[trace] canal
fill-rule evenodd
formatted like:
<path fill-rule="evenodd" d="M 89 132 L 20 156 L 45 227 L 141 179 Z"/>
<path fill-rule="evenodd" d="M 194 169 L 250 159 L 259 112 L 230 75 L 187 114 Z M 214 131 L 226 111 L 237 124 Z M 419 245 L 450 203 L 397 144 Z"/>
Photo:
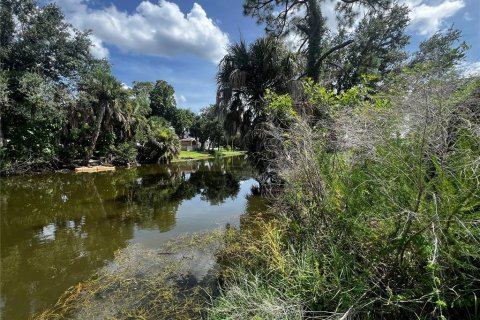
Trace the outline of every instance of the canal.
<path fill-rule="evenodd" d="M 251 168 L 243 156 L 211 160 L 184 162 L 166 165 L 152 165 L 101 173 L 59 173 L 2 178 L 0 199 L 1 213 L 1 281 L 0 314 L 2 319 L 25 319 L 52 306 L 68 288 L 88 279 L 101 269 L 108 268 L 115 256 L 123 251 L 156 249 L 169 240 L 184 235 L 222 228 L 229 224 L 238 226 L 240 217 L 246 210 L 262 205 L 251 193 L 251 188 L 256 185 Z"/>

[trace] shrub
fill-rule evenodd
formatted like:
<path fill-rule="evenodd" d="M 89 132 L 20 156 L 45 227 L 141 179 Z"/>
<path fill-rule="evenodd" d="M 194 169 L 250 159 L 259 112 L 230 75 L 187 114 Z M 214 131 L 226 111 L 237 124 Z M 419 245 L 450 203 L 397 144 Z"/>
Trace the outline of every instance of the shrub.
<path fill-rule="evenodd" d="M 113 148 L 112 157 L 112 163 L 118 165 L 126 165 L 137 162 L 136 161 L 136 160 L 138 153 L 135 145 L 132 143 L 125 142 L 118 145 Z"/>
<path fill-rule="evenodd" d="M 272 209 L 276 217 L 273 221 L 259 222 L 253 231 L 248 227 L 227 236 L 227 247 L 220 259 L 226 266 L 226 288 L 210 312 L 213 318 L 230 318 L 237 312 L 248 318 L 275 318 L 269 311 L 277 310 L 276 318 L 283 318 L 286 310 L 302 310 L 302 315 L 292 314 L 292 318 L 393 318 L 400 319 L 423 318 L 478 318 L 478 296 L 480 292 L 480 205 L 478 164 L 480 140 L 478 111 L 473 109 L 480 99 L 480 82 L 455 79 L 451 81 L 421 81 L 412 73 L 397 83 L 405 83 L 404 91 L 389 97 L 366 97 L 352 100 L 349 94 L 342 94 L 347 100 L 328 94 L 331 125 L 310 126 L 311 120 L 298 119 L 288 128 L 270 135 L 277 154 L 270 168 L 275 168 L 282 180 L 283 190 L 276 198 Z M 348 132 L 357 132 L 363 135 L 363 139 L 348 139 Z M 242 301 L 252 301 L 250 308 Z M 241 304 L 247 309 L 239 312 Z M 345 120 L 349 116 L 347 132 Z"/>

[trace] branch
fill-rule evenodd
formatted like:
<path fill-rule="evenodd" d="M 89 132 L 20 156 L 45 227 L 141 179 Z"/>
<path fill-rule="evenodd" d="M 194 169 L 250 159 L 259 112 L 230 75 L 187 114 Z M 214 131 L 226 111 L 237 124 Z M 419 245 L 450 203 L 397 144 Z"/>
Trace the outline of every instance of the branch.
<path fill-rule="evenodd" d="M 337 45 L 333 47 L 323 54 L 322 55 L 317 61 L 316 64 L 316 66 L 321 63 L 324 59 L 334 52 L 347 46 L 354 42 L 354 40 L 348 40 L 343 43 Z"/>
<path fill-rule="evenodd" d="M 289 6 L 289 0 L 285 1 L 285 9 L 279 13 L 275 19 L 274 19 L 279 26 L 280 30 L 279 29 L 279 34 L 283 34 L 288 21 L 289 12 L 291 12 L 291 11 L 295 6 L 305 4 L 304 0 L 299 0 L 293 1 Z"/>
<path fill-rule="evenodd" d="M 315 64 L 315 68 L 318 68 L 322 61 L 326 58 L 331 54 L 336 51 L 341 49 L 349 45 L 355 41 L 353 40 L 348 40 L 331 48 L 319 57 Z M 299 77 L 299 79 L 305 76 L 307 74 L 305 73 Z"/>

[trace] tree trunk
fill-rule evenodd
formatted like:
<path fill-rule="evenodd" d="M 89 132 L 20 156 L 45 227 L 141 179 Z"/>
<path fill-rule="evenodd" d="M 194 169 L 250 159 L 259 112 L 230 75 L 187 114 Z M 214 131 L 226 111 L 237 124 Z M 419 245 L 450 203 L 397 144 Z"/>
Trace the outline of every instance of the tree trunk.
<path fill-rule="evenodd" d="M 308 39 L 307 58 L 307 62 L 306 73 L 308 77 L 312 78 L 315 83 L 317 83 L 319 79 L 319 67 L 320 67 L 317 63 L 319 57 L 321 53 L 321 41 L 323 34 L 324 21 L 317 0 L 308 0 L 307 35 Z"/>
<path fill-rule="evenodd" d="M 0 147 L 3 147 L 4 145 L 4 138 L 2 126 L 2 118 L 0 114 Z"/>
<path fill-rule="evenodd" d="M 106 107 L 107 103 L 102 103 L 99 110 L 96 121 L 94 134 L 92 138 L 92 141 L 90 149 L 87 153 L 86 160 L 89 160 L 93 153 L 95 149 L 96 145 L 100 132 L 103 119 L 106 109 Z"/>

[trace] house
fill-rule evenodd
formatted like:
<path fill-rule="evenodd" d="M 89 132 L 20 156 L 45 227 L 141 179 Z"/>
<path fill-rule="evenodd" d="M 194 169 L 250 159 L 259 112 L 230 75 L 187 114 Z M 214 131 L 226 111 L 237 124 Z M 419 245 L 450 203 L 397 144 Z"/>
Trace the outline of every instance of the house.
<path fill-rule="evenodd" d="M 195 138 L 183 138 L 185 139 L 180 139 L 181 145 L 181 150 L 184 151 L 194 151 L 197 145 Z"/>

